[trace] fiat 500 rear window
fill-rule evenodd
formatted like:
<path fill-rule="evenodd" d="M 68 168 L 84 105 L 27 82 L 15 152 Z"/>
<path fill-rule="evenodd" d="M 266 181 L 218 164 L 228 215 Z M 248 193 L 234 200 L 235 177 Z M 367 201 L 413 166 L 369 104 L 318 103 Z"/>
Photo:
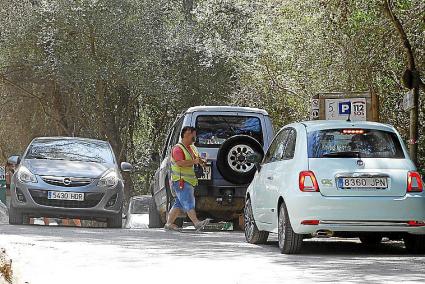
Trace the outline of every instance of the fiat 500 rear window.
<path fill-rule="evenodd" d="M 392 132 L 370 129 L 330 129 L 326 130 L 315 131 L 308 133 L 308 154 L 309 158 L 399 158 L 397 159 L 405 158 L 400 142 L 396 134 Z"/>

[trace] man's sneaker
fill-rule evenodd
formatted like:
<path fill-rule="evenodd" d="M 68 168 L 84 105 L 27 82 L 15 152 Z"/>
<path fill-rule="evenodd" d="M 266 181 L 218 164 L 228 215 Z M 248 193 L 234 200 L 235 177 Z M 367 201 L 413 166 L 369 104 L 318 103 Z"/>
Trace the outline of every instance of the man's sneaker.
<path fill-rule="evenodd" d="M 211 219 L 207 219 L 209 218 L 206 219 L 202 221 L 201 221 L 195 225 L 196 232 L 198 232 L 204 229 L 206 225 L 208 225 L 210 223 Z"/>

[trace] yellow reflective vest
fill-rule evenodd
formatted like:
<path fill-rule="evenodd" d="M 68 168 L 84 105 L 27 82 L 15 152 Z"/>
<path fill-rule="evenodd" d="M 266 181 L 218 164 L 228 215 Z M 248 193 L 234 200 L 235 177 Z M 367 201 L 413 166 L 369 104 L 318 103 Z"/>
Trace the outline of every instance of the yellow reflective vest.
<path fill-rule="evenodd" d="M 179 167 L 171 154 L 171 177 L 172 181 L 177 181 L 181 179 L 182 179 L 186 182 L 187 182 L 193 186 L 195 186 L 198 184 L 198 180 L 195 173 L 194 168 L 194 166 L 186 167 Z M 185 160 L 192 160 L 197 157 L 199 156 L 198 152 L 195 146 L 194 145 L 190 145 L 191 148 L 195 156 L 193 158 L 189 151 L 182 143 L 178 143 L 175 147 L 180 147 L 182 150 L 184 154 L 185 158 Z"/>

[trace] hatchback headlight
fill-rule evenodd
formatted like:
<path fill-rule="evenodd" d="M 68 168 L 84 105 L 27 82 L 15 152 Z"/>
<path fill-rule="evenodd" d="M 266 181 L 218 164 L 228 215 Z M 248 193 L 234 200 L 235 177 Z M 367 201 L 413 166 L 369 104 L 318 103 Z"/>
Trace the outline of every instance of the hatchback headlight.
<path fill-rule="evenodd" d="M 106 173 L 105 173 L 99 180 L 97 185 L 100 187 L 115 187 L 118 183 L 119 178 L 118 177 L 117 173 L 115 171 L 111 171 Z"/>
<path fill-rule="evenodd" d="M 17 175 L 18 180 L 23 183 L 37 183 L 37 179 L 35 175 L 27 168 L 24 166 L 20 166 Z"/>

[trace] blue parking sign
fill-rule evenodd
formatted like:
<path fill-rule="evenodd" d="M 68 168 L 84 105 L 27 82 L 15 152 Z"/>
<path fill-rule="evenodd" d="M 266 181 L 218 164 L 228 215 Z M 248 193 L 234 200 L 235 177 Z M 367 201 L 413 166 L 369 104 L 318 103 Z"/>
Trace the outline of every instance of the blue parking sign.
<path fill-rule="evenodd" d="M 347 102 L 340 102 L 338 107 L 339 111 L 339 114 L 342 115 L 347 115 L 351 114 L 351 102 L 349 101 Z"/>

